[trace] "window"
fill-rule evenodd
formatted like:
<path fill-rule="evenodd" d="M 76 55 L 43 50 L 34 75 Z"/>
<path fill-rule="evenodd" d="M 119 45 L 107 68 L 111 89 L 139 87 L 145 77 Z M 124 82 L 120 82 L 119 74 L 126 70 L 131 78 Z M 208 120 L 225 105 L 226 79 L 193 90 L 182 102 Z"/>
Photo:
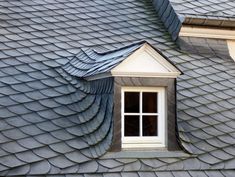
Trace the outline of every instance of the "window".
<path fill-rule="evenodd" d="M 122 148 L 138 148 L 147 147 L 145 148 L 166 147 L 166 119 L 165 106 L 166 108 L 165 88 L 163 87 L 122 87 L 121 95 L 122 99 L 121 112 L 122 110 Z"/>

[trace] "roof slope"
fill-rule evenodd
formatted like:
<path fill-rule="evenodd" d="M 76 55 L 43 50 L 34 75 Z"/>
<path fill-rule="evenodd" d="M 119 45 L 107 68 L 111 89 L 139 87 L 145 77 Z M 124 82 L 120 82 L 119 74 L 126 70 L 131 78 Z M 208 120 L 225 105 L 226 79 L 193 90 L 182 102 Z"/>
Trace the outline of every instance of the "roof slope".
<path fill-rule="evenodd" d="M 235 99 L 235 64 L 231 58 L 221 58 L 215 55 L 195 54 L 186 54 L 180 51 L 172 40 L 149 0 L 114 0 L 110 1 L 96 0 L 47 0 L 35 1 L 27 0 L 13 1 L 0 1 L 0 61 L 0 176 L 23 175 L 33 176 L 46 174 L 66 176 L 77 174 L 92 176 L 115 176 L 138 176 L 161 176 L 166 174 L 170 176 L 221 175 L 229 175 L 234 174 L 235 163 Z M 185 74 L 180 76 L 177 83 L 179 139 L 184 149 L 193 154 L 175 153 L 150 153 L 144 157 L 127 154 L 122 155 L 118 154 L 104 155 L 108 150 L 112 139 L 113 79 L 107 79 L 97 82 L 88 82 L 66 73 L 62 67 L 66 63 L 84 47 L 91 47 L 97 50 L 112 50 L 141 40 L 146 40 L 157 48 L 175 64 Z"/>
<path fill-rule="evenodd" d="M 224 18 L 227 19 L 231 18 L 235 18 L 235 5 L 234 1 L 228 0 L 181 0 L 170 0 L 171 3 L 176 12 L 180 14 L 181 15 L 186 16 L 203 17 L 215 19 L 220 19 Z"/>
<path fill-rule="evenodd" d="M 173 8 L 169 0 L 153 0 L 153 4 L 155 9 L 156 9 L 156 13 L 157 13 L 160 19 L 163 23 L 165 27 L 171 35 L 172 39 L 175 40 L 177 39 L 178 35 L 179 32 L 182 25 L 182 23 L 183 19 L 179 18 L 176 11 Z"/>
<path fill-rule="evenodd" d="M 99 53 L 91 49 L 81 49 L 81 51 L 74 57 L 63 66 L 63 69 L 68 73 L 74 76 L 81 78 L 87 78 L 85 77 L 93 76 L 99 74 L 103 74 L 107 72 L 108 72 L 120 63 L 130 55 L 136 50 L 140 48 L 144 43 L 145 42 L 138 42 L 127 46 L 123 47 L 119 49 L 102 53 Z"/>

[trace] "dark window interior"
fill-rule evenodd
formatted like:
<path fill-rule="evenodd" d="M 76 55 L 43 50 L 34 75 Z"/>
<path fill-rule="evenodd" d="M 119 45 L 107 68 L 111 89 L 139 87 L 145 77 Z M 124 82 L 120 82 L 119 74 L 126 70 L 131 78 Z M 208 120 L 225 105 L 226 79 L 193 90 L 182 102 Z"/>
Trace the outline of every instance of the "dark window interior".
<path fill-rule="evenodd" d="M 138 92 L 125 92 L 125 107 L 124 109 L 125 113 L 139 113 L 139 97 L 140 93 Z"/>
<path fill-rule="evenodd" d="M 126 114 L 124 117 L 124 136 L 141 136 L 140 129 L 140 121 L 142 121 L 142 136 L 158 136 L 158 126 L 157 128 L 158 123 L 158 119 L 157 115 L 145 115 L 141 116 L 140 103 L 140 97 L 142 93 L 142 113 L 144 114 L 153 113 L 157 113 L 158 111 L 157 109 L 158 93 L 154 92 L 125 92 L 124 95 L 124 113 Z M 133 113 L 136 113 L 140 115 L 127 115 Z"/>
<path fill-rule="evenodd" d="M 143 92 L 143 113 L 157 113 L 157 93 L 147 92 Z"/>
<path fill-rule="evenodd" d="M 157 123 L 157 116 L 143 116 L 143 120 L 142 118 L 143 124 L 143 136 L 158 136 Z"/>
<path fill-rule="evenodd" d="M 140 128 L 139 121 L 139 116 L 125 116 L 124 119 L 125 119 L 124 124 L 124 136 L 139 136 L 139 131 L 140 133 L 139 126 Z"/>

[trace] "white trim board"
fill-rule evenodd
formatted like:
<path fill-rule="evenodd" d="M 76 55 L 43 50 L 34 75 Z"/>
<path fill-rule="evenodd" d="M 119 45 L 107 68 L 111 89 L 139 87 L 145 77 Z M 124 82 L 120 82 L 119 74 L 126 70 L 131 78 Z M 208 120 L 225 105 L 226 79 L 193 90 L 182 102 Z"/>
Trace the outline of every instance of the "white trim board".
<path fill-rule="evenodd" d="M 123 149 L 144 148 L 148 148 L 152 149 L 157 148 L 165 148 L 167 143 L 167 117 L 166 104 L 167 106 L 166 99 L 166 92 L 164 87 L 122 87 L 121 90 L 121 127 L 122 147 Z M 130 113 L 125 113 L 124 108 L 124 93 L 129 91 L 132 92 L 136 92 L 140 93 L 139 103 L 140 109 L 138 113 L 133 113 L 139 116 L 140 124 L 139 123 L 140 129 L 140 136 L 133 137 L 131 136 L 124 136 L 124 116 L 127 115 L 133 115 Z M 142 93 L 144 92 L 154 92 L 158 93 L 157 108 L 158 112 L 156 113 L 149 113 L 149 114 L 158 116 L 157 117 L 158 123 L 157 122 L 158 128 L 158 135 L 156 136 L 143 136 L 142 133 L 142 120 L 143 116 L 147 113 L 143 113 L 142 108 Z"/>
<path fill-rule="evenodd" d="M 235 40 L 227 40 L 227 44 L 229 51 L 229 53 L 232 59 L 235 61 Z"/>
<path fill-rule="evenodd" d="M 117 66 L 111 70 L 111 75 L 114 76 L 119 76 L 138 77 L 162 77 L 175 78 L 181 74 L 181 72 L 169 62 L 161 55 L 148 44 L 146 42 L 145 44 L 132 54 L 129 56 Z"/>
<path fill-rule="evenodd" d="M 193 26 L 182 26 L 180 31 L 179 36 L 186 37 L 196 37 L 207 38 L 218 39 L 222 39 L 235 40 L 235 30 L 233 29 L 214 28 L 210 28 Z"/>

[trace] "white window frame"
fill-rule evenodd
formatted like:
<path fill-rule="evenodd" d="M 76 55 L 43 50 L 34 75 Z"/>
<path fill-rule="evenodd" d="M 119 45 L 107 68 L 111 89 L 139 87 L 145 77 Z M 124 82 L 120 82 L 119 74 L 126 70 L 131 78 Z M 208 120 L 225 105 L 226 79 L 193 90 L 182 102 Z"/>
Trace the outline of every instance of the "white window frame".
<path fill-rule="evenodd" d="M 164 87 L 122 87 L 121 90 L 121 115 L 122 113 L 121 122 L 122 143 L 122 148 L 126 149 L 131 148 L 162 148 L 166 147 L 166 137 L 167 133 L 166 120 L 166 92 Z M 124 134 L 124 116 L 126 115 L 137 115 L 141 116 L 146 115 L 157 115 L 158 117 L 158 136 L 141 136 L 135 137 L 137 136 L 131 136 L 125 137 Z M 158 93 L 158 105 L 157 103 L 158 109 L 158 113 L 142 113 L 142 94 L 140 94 L 140 112 L 138 113 L 124 113 L 124 93 L 127 92 L 136 92 L 140 93 L 145 92 L 154 92 Z M 140 118 L 140 132 L 142 132 L 142 118 Z"/>

